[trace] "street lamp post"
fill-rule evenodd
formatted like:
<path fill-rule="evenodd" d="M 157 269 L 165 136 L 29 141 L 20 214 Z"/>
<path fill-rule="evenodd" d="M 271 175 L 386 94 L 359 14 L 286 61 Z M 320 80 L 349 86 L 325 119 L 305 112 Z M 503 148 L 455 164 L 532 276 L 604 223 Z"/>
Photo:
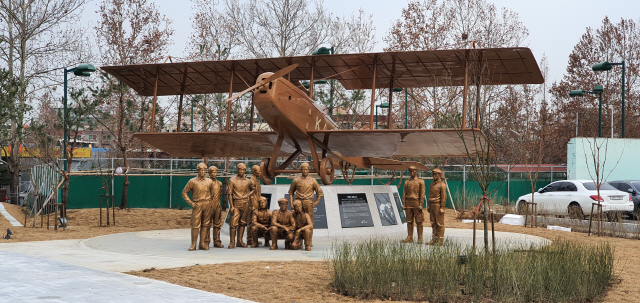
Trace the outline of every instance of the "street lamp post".
<path fill-rule="evenodd" d="M 82 64 L 74 68 L 69 69 L 65 68 L 63 70 L 64 77 L 63 86 L 64 86 L 63 93 L 64 94 L 63 101 L 63 131 L 64 135 L 63 140 L 63 148 L 61 152 L 61 155 L 64 160 L 63 165 L 65 173 L 68 171 L 67 155 L 68 131 L 67 123 L 68 115 L 68 98 L 67 94 L 68 86 L 68 78 L 67 73 L 72 72 L 77 76 L 87 77 L 91 75 L 91 73 L 96 71 L 96 69 L 93 65 L 89 64 Z M 67 202 L 65 196 L 65 201 L 62 201 L 63 204 L 61 212 L 61 216 L 60 220 L 66 225 L 66 208 Z"/>
<path fill-rule="evenodd" d="M 622 104 L 621 105 L 621 113 L 622 117 L 621 126 L 621 137 L 625 139 L 625 63 L 624 59 L 621 63 L 616 63 L 604 62 L 593 65 L 592 68 L 593 71 L 607 71 L 611 69 L 613 65 L 622 65 L 622 79 L 621 100 Z"/>
<path fill-rule="evenodd" d="M 602 99 L 603 87 L 599 85 L 598 85 L 593 88 L 593 91 L 577 90 L 573 90 L 568 94 L 573 97 L 578 96 L 582 96 L 586 93 L 591 94 L 597 94 L 599 97 L 599 126 L 598 137 L 602 138 Z"/>
<path fill-rule="evenodd" d="M 74 68 L 68 69 L 64 67 L 64 82 L 63 115 L 63 130 L 64 132 L 62 158 L 66 159 L 66 155 L 68 138 L 67 122 L 68 116 L 68 98 L 67 94 L 68 84 L 68 78 L 67 73 L 72 72 L 77 76 L 81 76 L 85 77 L 90 76 L 91 72 L 97 71 L 93 65 L 89 64 L 83 64 Z M 64 170 L 67 171 L 67 163 L 65 160 L 64 165 Z"/>
<path fill-rule="evenodd" d="M 376 129 L 378 129 L 378 108 L 389 108 L 389 103 L 385 103 L 387 102 L 380 104 L 381 105 L 376 105 Z M 387 120 L 388 122 L 388 119 Z"/>

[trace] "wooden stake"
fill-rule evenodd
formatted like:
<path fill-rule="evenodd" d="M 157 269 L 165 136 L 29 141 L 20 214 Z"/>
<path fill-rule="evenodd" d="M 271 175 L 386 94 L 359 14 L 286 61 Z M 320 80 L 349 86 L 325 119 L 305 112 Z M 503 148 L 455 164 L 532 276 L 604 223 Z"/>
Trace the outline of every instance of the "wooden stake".
<path fill-rule="evenodd" d="M 156 67 L 156 76 L 154 90 L 154 94 L 152 108 L 151 127 L 151 131 L 149 132 L 154 133 L 155 131 L 155 120 L 156 110 L 157 96 L 157 92 L 159 76 L 159 72 L 160 68 Z"/>
<path fill-rule="evenodd" d="M 375 96 L 376 80 L 377 74 L 376 76 L 377 70 L 377 54 L 374 55 L 373 70 L 372 88 L 371 97 L 371 102 L 369 127 L 372 131 L 374 128 L 374 120 L 375 100 Z"/>

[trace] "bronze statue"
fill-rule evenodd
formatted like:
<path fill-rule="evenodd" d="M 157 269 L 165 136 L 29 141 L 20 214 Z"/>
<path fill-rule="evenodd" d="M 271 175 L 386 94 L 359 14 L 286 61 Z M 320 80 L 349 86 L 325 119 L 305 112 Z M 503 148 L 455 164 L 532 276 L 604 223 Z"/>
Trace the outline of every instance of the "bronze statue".
<path fill-rule="evenodd" d="M 432 240 L 426 245 L 441 244 L 444 242 L 444 233 L 445 229 L 444 224 L 444 216 L 446 200 L 446 185 L 441 179 L 442 175 L 442 171 L 436 168 L 432 170 L 433 180 L 431 184 L 428 199 L 428 211 L 430 215 L 430 219 L 432 228 Z"/>
<path fill-rule="evenodd" d="M 229 222 L 230 240 L 229 249 L 233 248 L 237 245 L 239 247 L 247 247 L 242 241 L 245 228 L 249 220 L 248 216 L 250 215 L 249 208 L 249 197 L 251 194 L 250 185 L 251 181 L 245 177 L 246 165 L 240 162 L 237 167 L 237 176 L 230 179 L 227 192 L 229 200 L 231 217 Z M 237 233 L 237 244 L 236 241 L 236 231 Z"/>
<path fill-rule="evenodd" d="M 303 239 L 306 246 L 305 250 L 310 251 L 311 249 L 310 243 L 311 237 L 311 233 L 313 229 L 313 222 L 308 214 L 304 212 L 302 208 L 302 204 L 300 200 L 295 200 L 293 203 L 293 208 L 294 210 L 293 215 L 295 222 L 296 229 L 295 229 L 293 242 L 291 245 L 291 249 L 295 250 L 302 246 L 300 241 Z"/>
<path fill-rule="evenodd" d="M 252 167 L 252 176 L 250 180 L 250 188 L 253 194 L 251 194 L 249 198 L 250 200 L 248 221 L 247 240 L 247 245 L 252 246 L 253 238 L 252 233 L 253 229 L 251 228 L 252 224 L 253 212 L 259 208 L 259 203 L 261 196 L 261 187 L 259 178 L 261 173 L 260 168 L 257 164 Z"/>
<path fill-rule="evenodd" d="M 303 163 L 300 167 L 302 174 L 294 179 L 290 186 L 289 193 L 290 204 L 295 200 L 300 200 L 301 202 L 303 211 L 309 215 L 312 225 L 314 221 L 314 209 L 318 204 L 323 196 L 323 192 L 318 183 L 315 179 L 309 176 L 310 165 L 307 163 Z M 312 241 L 313 229 L 311 229 L 308 245 L 312 246 Z M 315 201 L 313 201 L 314 193 L 318 196 Z"/>
<path fill-rule="evenodd" d="M 214 166 L 210 166 L 208 170 L 209 177 L 212 181 L 211 190 L 211 199 L 212 197 L 211 206 L 211 220 L 213 227 L 213 231 L 214 247 L 219 248 L 224 248 L 224 246 L 220 240 L 220 233 L 222 226 L 223 222 L 221 214 L 221 210 L 220 199 L 222 192 L 222 182 L 217 180 L 217 172 L 218 168 Z M 207 232 L 205 244 L 209 247 L 211 236 L 211 234 Z"/>
<path fill-rule="evenodd" d="M 269 235 L 270 237 L 269 228 L 272 217 L 272 212 L 267 209 L 267 199 L 264 197 L 260 197 L 259 202 L 258 208 L 253 211 L 252 218 L 251 232 L 252 238 L 252 247 L 256 248 L 260 244 L 257 239 L 260 237 L 264 237 L 265 241 L 265 246 L 269 246 Z"/>
<path fill-rule="evenodd" d="M 206 178 L 207 166 L 203 163 L 199 163 L 197 166 L 197 176 L 189 180 L 182 192 L 182 196 L 186 203 L 192 207 L 191 224 L 191 245 L 188 251 L 192 251 L 196 249 L 196 243 L 198 238 L 198 234 L 200 234 L 200 238 L 199 249 L 208 250 L 209 248 L 208 244 L 205 244 L 207 233 L 208 235 L 211 222 L 211 191 L 212 183 L 211 179 Z M 190 199 L 188 193 L 192 191 L 192 199 Z"/>
<path fill-rule="evenodd" d="M 403 196 L 402 200 L 404 204 L 403 207 L 406 213 L 408 235 L 406 239 L 401 242 L 407 243 L 413 242 L 414 223 L 417 227 L 418 235 L 418 242 L 422 244 L 423 238 L 423 225 L 424 217 L 422 209 L 422 204 L 425 197 L 425 186 L 424 181 L 417 176 L 417 170 L 415 166 L 410 166 L 408 170 L 409 170 L 411 177 L 407 180 L 405 182 L 403 190 Z"/>
<path fill-rule="evenodd" d="M 270 249 L 274 250 L 278 249 L 277 243 L 277 239 L 281 238 L 285 239 L 285 249 L 290 248 L 290 245 L 294 238 L 293 232 L 295 229 L 295 221 L 292 212 L 287 209 L 288 201 L 284 198 L 280 198 L 278 202 L 280 209 L 272 212 L 271 226 L 269 230 L 270 230 L 270 239 L 272 242 Z"/>

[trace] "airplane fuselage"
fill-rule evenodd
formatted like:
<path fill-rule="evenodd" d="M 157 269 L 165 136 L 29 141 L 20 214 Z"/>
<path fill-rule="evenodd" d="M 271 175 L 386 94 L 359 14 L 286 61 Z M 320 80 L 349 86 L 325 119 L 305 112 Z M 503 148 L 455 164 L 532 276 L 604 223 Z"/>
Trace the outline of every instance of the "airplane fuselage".
<path fill-rule="evenodd" d="M 308 152 L 307 141 L 308 136 L 306 131 L 319 130 L 330 130 L 339 128 L 324 111 L 324 107 L 316 103 L 304 92 L 293 84 L 282 77 L 277 79 L 258 88 L 254 95 L 254 100 L 256 108 L 261 116 L 270 127 L 279 134 L 284 133 L 286 141 L 291 144 L 300 146 L 303 151 Z M 257 79 L 264 79 L 271 75 L 271 73 L 264 73 Z"/>

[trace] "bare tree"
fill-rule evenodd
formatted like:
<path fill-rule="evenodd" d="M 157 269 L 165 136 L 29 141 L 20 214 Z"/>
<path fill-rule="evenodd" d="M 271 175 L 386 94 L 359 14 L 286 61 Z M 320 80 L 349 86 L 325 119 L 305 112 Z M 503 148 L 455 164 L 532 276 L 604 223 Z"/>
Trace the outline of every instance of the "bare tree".
<path fill-rule="evenodd" d="M 65 67 L 83 60 L 87 50 L 81 46 L 82 41 L 82 31 L 75 27 L 82 7 L 88 0 L 8 0 L 0 2 L 0 40 L 5 42 L 0 44 L 0 58 L 6 66 L 10 76 L 17 78 L 19 90 L 14 100 L 14 110 L 15 114 L 11 116 L 9 146 L 12 147 L 8 163 L 11 176 L 11 192 L 16 193 L 18 189 L 20 170 L 20 158 L 19 147 L 24 139 L 25 114 L 30 108 L 30 101 L 41 89 L 60 81 L 62 77 L 55 73 Z"/>
<path fill-rule="evenodd" d="M 225 0 L 227 12 L 237 26 L 236 32 L 242 44 L 242 50 L 256 58 L 281 57 L 309 54 L 323 43 L 327 42 L 330 34 L 329 28 L 330 24 L 330 16 L 324 11 L 322 0 L 281 0 L 267 1 L 263 0 L 253 1 Z"/>
<path fill-rule="evenodd" d="M 103 63 L 118 65 L 152 63 L 162 59 L 171 41 L 170 39 L 174 32 L 170 27 L 170 22 L 164 15 L 160 14 L 156 6 L 146 0 L 103 0 L 99 7 L 100 23 L 95 27 Z M 123 83 L 103 74 L 103 87 L 95 92 L 96 97 L 103 102 L 100 109 L 102 114 L 96 116 L 98 123 L 110 132 L 114 139 L 114 143 L 123 158 L 123 166 L 128 168 L 127 153 L 134 141 L 133 133 L 143 131 L 157 126 L 145 125 L 147 121 L 146 113 L 149 109 L 150 98 L 139 96 Z M 128 177 L 125 173 L 122 197 L 120 208 L 127 208 L 127 195 L 129 183 Z"/>
<path fill-rule="evenodd" d="M 590 176 L 595 185 L 597 193 L 597 203 L 593 203 L 589 220 L 589 229 L 588 234 L 591 235 L 591 224 L 593 216 L 593 207 L 597 206 L 598 226 L 598 236 L 601 236 L 602 220 L 602 207 L 601 202 L 604 201 L 600 193 L 600 190 L 603 184 L 606 183 L 610 175 L 616 168 L 619 163 L 622 156 L 622 151 L 615 164 L 614 162 L 612 168 L 610 163 L 607 167 L 608 159 L 611 156 L 608 149 L 609 142 L 609 138 L 600 138 L 593 137 L 589 138 L 581 138 L 577 140 L 583 140 L 583 152 L 587 169 Z M 586 150 L 584 145 L 587 145 Z"/>
<path fill-rule="evenodd" d="M 505 8 L 500 9 L 485 0 L 416 0 L 410 2 L 402 13 L 402 17 L 394 23 L 384 40 L 387 44 L 386 51 L 427 50 L 456 48 L 509 47 L 520 46 L 528 35 L 528 31 L 519 19 L 517 13 Z M 461 114 L 462 87 L 433 87 L 429 88 L 414 89 L 412 96 L 412 116 L 413 127 L 422 128 L 429 126 L 436 128 L 448 123 L 440 119 L 448 120 Z M 508 95 L 504 87 L 492 86 L 479 86 L 480 93 L 475 95 L 480 98 L 481 114 L 491 116 L 493 113 L 488 102 L 499 103 Z M 397 115 L 405 111 L 399 107 L 405 105 L 398 102 L 392 112 Z M 468 107 L 467 115 L 471 116 L 472 107 Z M 393 121 L 403 121 L 397 117 Z"/>

